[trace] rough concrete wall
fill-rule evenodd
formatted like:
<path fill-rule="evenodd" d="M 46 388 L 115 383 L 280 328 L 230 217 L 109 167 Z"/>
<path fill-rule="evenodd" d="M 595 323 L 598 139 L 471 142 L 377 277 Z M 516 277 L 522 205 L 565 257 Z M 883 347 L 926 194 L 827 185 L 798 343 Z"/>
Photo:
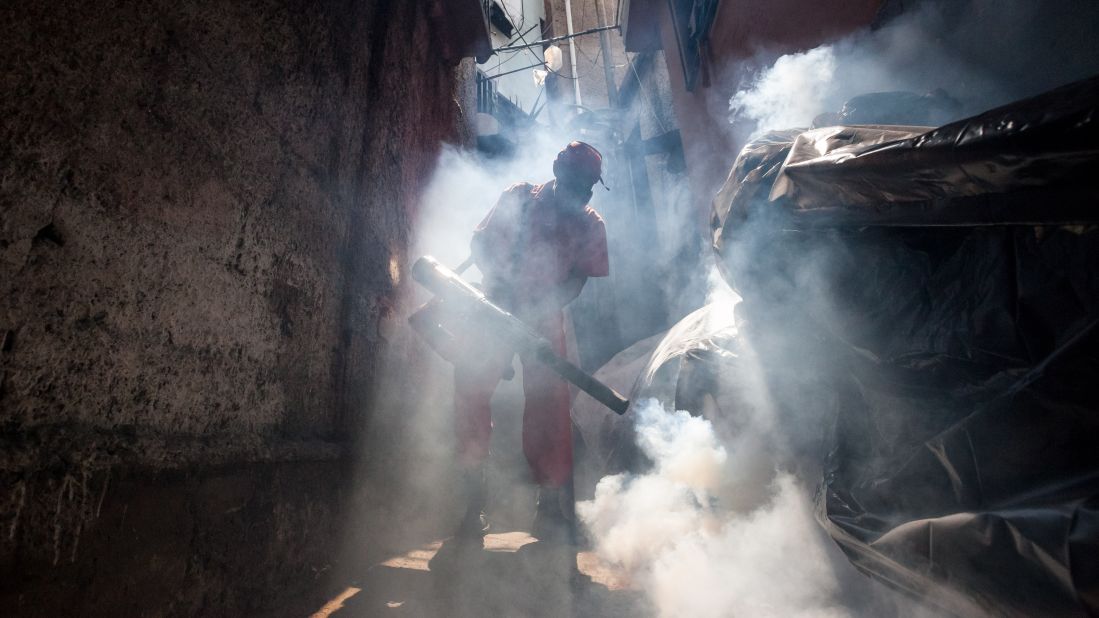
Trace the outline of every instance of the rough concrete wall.
<path fill-rule="evenodd" d="M 40 471 L 26 487 L 28 494 L 17 529 L 18 547 L 4 553 L 0 599 L 6 616 L 203 616 L 286 615 L 279 608 L 282 603 L 295 602 L 303 588 L 314 586 L 334 567 L 332 538 L 345 497 L 336 482 L 341 468 L 331 462 L 264 463 L 155 472 L 115 467 L 110 475 L 75 472 L 63 476 L 60 482 L 46 481 Z"/>
<path fill-rule="evenodd" d="M 437 61 L 422 2 L 349 1 L 339 2 L 160 0 L 149 3 L 22 2 L 0 10 L 0 145 L 0 513 L 0 600 L 6 611 L 49 614 L 40 599 L 54 596 L 76 612 L 114 614 L 117 604 L 159 581 L 143 612 L 155 615 L 251 607 L 257 599 L 232 592 L 286 583 L 323 558 L 338 516 L 343 457 L 368 411 L 376 354 L 401 278 L 412 211 L 441 141 L 462 139 L 455 70 Z M 141 539 L 142 552 L 109 551 L 119 539 Z M 229 577 L 240 556 L 253 556 L 248 572 Z M 208 479 L 227 479 L 208 499 Z"/>

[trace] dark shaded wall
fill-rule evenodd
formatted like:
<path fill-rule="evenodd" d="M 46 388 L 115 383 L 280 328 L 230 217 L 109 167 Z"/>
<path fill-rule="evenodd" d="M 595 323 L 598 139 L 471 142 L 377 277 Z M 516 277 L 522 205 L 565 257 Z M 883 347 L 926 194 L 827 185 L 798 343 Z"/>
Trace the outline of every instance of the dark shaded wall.
<path fill-rule="evenodd" d="M 342 514 L 349 456 L 364 436 L 377 360 L 407 263 L 406 246 L 418 196 L 442 142 L 468 140 L 462 104 L 468 64 L 455 67 L 438 59 L 425 2 L 370 0 L 336 2 L 160 0 L 153 2 L 27 2 L 0 9 L 0 264 L 0 601 L 6 615 L 230 614 L 260 611 L 278 592 L 308 586 L 327 571 Z"/>

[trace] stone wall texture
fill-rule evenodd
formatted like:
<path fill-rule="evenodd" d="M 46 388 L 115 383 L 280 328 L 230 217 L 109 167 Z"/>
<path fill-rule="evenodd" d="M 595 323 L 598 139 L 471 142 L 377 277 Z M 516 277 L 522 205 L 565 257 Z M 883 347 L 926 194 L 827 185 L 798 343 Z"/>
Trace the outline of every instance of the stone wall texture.
<path fill-rule="evenodd" d="M 275 590 L 303 586 L 323 572 L 338 526 L 348 458 L 368 417 L 378 355 L 402 287 L 407 245 L 419 195 L 443 143 L 469 141 L 464 95 L 470 64 L 453 66 L 438 59 L 425 3 L 411 0 L 253 1 L 206 0 L 90 2 L 58 0 L 10 3 L 0 13 L 0 247 L 0 604 L 5 615 L 236 615 L 261 610 Z"/>

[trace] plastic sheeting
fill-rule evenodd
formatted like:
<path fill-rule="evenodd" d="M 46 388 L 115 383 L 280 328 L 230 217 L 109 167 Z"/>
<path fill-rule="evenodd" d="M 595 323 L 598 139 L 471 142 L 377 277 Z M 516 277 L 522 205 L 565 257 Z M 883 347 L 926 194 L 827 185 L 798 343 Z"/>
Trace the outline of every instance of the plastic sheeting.
<path fill-rule="evenodd" d="M 729 372 L 729 365 L 736 362 L 735 343 L 737 330 L 734 322 L 733 297 L 710 304 L 690 314 L 668 331 L 645 339 L 619 353 L 595 373 L 596 378 L 620 392 L 631 392 L 637 401 L 652 398 L 679 409 L 712 417 L 723 416 L 717 408 L 724 398 L 719 391 L 722 384 L 731 386 L 738 381 L 721 380 L 718 375 Z M 635 447 L 633 428 L 634 419 L 632 410 L 623 416 L 608 414 L 603 406 L 585 393 L 579 393 L 572 406 L 572 416 L 580 435 L 576 474 L 577 496 L 582 499 L 590 498 L 598 481 L 605 476 L 638 468 L 641 456 Z"/>
<path fill-rule="evenodd" d="M 930 131 L 909 127 L 837 127 L 773 134 L 746 147 L 715 204 L 714 241 L 725 276 L 747 300 L 748 338 L 788 331 L 806 343 L 799 358 L 764 357 L 763 365 L 815 371 L 827 384 L 818 396 L 839 401 L 819 503 L 821 522 L 860 570 L 960 615 L 1083 615 L 1099 612 L 1099 367 L 1099 235 L 1095 180 L 1099 165 L 1099 79 L 1091 79 Z"/>
<path fill-rule="evenodd" d="M 915 127 L 846 126 L 769 134 L 746 147 L 734 167 L 735 183 L 727 183 L 722 192 L 744 193 L 739 183 L 746 180 L 752 189 L 760 189 L 754 177 L 767 176 L 765 200 L 783 206 L 784 215 L 796 220 L 799 228 L 814 226 L 892 225 L 917 226 L 1083 223 L 1099 221 L 1095 204 L 1099 189 L 1092 180 L 1099 171 L 1099 79 L 1072 84 L 1037 97 L 934 129 Z M 759 200 L 759 195 L 721 195 L 715 203 L 717 216 L 723 223 L 747 216 L 747 205 Z M 988 199 L 993 193 L 1001 196 L 994 205 Z M 1046 202 L 1043 208 L 1033 206 L 1037 199 Z"/>
<path fill-rule="evenodd" d="M 1045 186 L 1099 170 L 1099 80 L 1089 80 L 1069 85 L 1031 99 L 1003 107 L 929 131 L 896 130 L 889 128 L 833 127 L 799 134 L 770 193 L 771 200 L 786 197 L 801 211 L 862 206 L 900 205 L 911 202 L 983 195 L 1031 187 Z"/>
<path fill-rule="evenodd" d="M 613 374 L 615 361 L 597 375 L 622 389 L 633 376 L 632 400 L 649 393 L 697 413 L 720 418 L 761 399 L 745 392 L 763 390 L 792 451 L 819 464 L 818 519 L 859 570 L 951 614 L 1001 616 L 1099 614 L 1099 281 L 1099 239 L 1094 182 L 1099 164 L 1099 78 L 933 130 L 905 127 L 840 127 L 769 134 L 744 148 L 714 205 L 714 244 L 722 274 L 743 298 L 735 326 L 719 305 L 698 311 L 666 335 L 643 343 Z M 605 454 L 621 447 L 628 426 L 597 426 L 578 399 L 575 415 L 587 440 Z M 630 463 L 604 458 L 604 472 Z"/>

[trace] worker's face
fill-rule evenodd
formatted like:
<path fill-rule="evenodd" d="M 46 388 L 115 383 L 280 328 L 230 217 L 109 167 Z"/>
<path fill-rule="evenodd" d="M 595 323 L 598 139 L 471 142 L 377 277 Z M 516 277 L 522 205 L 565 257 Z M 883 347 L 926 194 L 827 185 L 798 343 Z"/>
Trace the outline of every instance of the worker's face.
<path fill-rule="evenodd" d="M 563 206 L 580 209 L 587 205 L 593 194 L 592 189 L 592 185 L 582 182 L 568 181 L 558 180 L 556 188 L 557 197 Z"/>

